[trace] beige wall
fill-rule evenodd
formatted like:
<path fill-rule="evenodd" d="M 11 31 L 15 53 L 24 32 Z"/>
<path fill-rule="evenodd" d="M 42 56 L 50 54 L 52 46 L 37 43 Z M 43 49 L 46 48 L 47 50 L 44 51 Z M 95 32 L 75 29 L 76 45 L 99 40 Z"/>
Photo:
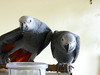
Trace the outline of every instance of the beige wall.
<path fill-rule="evenodd" d="M 20 16 L 27 15 L 37 18 L 42 21 L 46 23 L 53 31 L 56 30 L 66 30 L 71 31 L 79 35 L 81 39 L 81 45 L 80 54 L 75 64 L 72 64 L 76 67 L 75 68 L 73 71 L 74 75 L 97 75 L 98 71 L 98 57 L 100 54 L 100 0 L 93 0 L 93 4 L 91 5 L 89 4 L 89 0 L 0 0 L 0 35 L 1 35 L 19 26 L 19 24 L 18 20 Z M 37 57 L 36 57 L 35 61 L 49 63 L 56 63 L 56 60 L 53 59 L 52 56 L 50 49 L 50 46 L 49 46 Z"/>

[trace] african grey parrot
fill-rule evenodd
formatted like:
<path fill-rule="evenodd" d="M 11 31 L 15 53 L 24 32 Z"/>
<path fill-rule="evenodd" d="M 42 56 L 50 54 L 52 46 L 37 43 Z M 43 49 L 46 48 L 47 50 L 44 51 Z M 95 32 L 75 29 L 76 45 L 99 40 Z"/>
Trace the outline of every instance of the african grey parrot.
<path fill-rule="evenodd" d="M 9 62 L 8 56 L 10 59 L 10 61 L 19 62 L 23 62 L 27 61 L 31 62 L 34 61 L 34 58 L 48 45 L 51 40 L 52 34 L 52 32 L 50 28 L 44 23 L 39 20 L 29 16 L 23 16 L 19 19 L 20 25 L 20 26 L 21 27 L 17 28 L 16 29 L 1 36 L 0 37 L 0 64 L 7 64 L 5 63 Z"/>
<path fill-rule="evenodd" d="M 71 32 L 67 31 L 55 31 L 52 38 L 51 43 L 51 48 L 53 56 L 58 62 L 58 68 L 57 72 L 60 71 L 61 67 L 63 66 L 68 73 L 70 72 L 70 68 L 72 67 L 71 64 L 75 62 L 79 54 L 80 44 L 80 37 L 77 35 Z"/>

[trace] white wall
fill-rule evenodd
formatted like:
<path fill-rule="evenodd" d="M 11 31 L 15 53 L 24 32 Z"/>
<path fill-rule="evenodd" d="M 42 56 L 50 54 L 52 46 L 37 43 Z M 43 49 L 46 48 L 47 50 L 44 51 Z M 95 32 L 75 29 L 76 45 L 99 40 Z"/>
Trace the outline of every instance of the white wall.
<path fill-rule="evenodd" d="M 100 18 L 100 0 L 93 0 L 93 4 L 91 6 L 89 3 L 90 0 L 0 0 L 0 35 L 1 35 L 19 26 L 19 24 L 18 20 L 20 16 L 25 15 L 29 15 L 39 19 L 47 24 L 53 31 L 56 30 L 67 30 L 75 33 L 79 35 L 81 39 L 81 45 L 80 54 L 77 60 L 74 65 L 75 67 L 75 69 L 73 71 L 74 75 L 98 75 L 98 58 L 100 55 Z M 40 55 L 36 57 L 35 61 L 38 62 L 44 62 L 50 64 L 56 64 L 56 60 L 52 58 L 52 55 L 50 50 L 50 46 L 48 46 Z"/>

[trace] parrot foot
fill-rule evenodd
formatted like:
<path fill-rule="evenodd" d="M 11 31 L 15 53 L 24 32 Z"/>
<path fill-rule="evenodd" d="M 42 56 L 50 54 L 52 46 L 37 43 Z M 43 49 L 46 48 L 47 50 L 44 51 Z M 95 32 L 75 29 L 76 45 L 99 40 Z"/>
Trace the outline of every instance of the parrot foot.
<path fill-rule="evenodd" d="M 33 60 L 29 59 L 28 62 L 35 62 Z"/>
<path fill-rule="evenodd" d="M 10 60 L 10 59 L 8 55 L 8 54 L 3 53 L 0 55 L 0 59 L 2 63 L 2 64 L 6 64 L 11 61 Z"/>
<path fill-rule="evenodd" d="M 72 68 L 75 68 L 73 66 L 69 65 L 68 65 L 65 63 L 58 63 L 57 66 L 58 66 L 57 69 L 57 73 L 61 71 L 62 68 L 64 68 L 64 72 L 67 72 L 69 75 L 71 72 Z"/>
<path fill-rule="evenodd" d="M 28 61 L 30 62 L 34 62 L 34 58 L 36 57 L 37 53 L 32 53 Z"/>

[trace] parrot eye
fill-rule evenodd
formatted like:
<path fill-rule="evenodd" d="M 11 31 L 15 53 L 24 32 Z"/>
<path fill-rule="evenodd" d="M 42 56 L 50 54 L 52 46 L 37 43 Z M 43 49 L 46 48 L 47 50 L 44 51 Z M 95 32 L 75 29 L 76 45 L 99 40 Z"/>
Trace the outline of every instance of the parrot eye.
<path fill-rule="evenodd" d="M 65 39 L 60 39 L 63 41 Z"/>
<path fill-rule="evenodd" d="M 31 23 L 31 20 L 30 21 Z"/>

